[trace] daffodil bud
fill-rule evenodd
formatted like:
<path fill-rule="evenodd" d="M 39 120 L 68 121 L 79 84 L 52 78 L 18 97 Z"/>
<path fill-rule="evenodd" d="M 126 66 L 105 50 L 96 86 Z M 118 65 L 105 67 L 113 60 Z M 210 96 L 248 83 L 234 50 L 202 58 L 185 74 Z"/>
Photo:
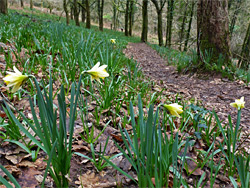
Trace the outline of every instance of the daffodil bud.
<path fill-rule="evenodd" d="M 180 115 L 183 111 L 182 106 L 176 103 L 174 103 L 172 104 L 167 105 L 165 104 L 163 105 L 170 113 L 171 114 L 177 117 L 180 117 L 179 113 Z"/>

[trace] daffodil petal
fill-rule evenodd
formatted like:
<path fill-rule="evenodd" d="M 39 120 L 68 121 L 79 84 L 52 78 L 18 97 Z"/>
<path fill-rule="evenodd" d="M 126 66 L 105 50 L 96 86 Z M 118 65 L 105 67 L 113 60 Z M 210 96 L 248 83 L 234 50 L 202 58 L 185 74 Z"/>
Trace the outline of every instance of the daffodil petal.
<path fill-rule="evenodd" d="M 14 86 L 11 91 L 13 93 L 14 93 L 21 87 L 21 83 L 19 83 L 15 85 Z"/>
<path fill-rule="evenodd" d="M 171 111 L 170 113 L 175 116 L 177 117 L 181 117 L 180 116 L 177 112 L 178 111 Z"/>
<path fill-rule="evenodd" d="M 95 63 L 97 64 L 91 69 L 95 70 L 98 69 L 99 65 L 100 67 L 100 62 Z"/>
<path fill-rule="evenodd" d="M 18 75 L 16 73 L 7 71 L 5 72 L 9 75 Z"/>
<path fill-rule="evenodd" d="M 98 78 L 95 79 L 100 83 L 101 83 L 100 79 Z"/>
<path fill-rule="evenodd" d="M 98 68 L 98 69 L 103 71 L 106 67 L 107 69 L 107 65 L 103 65 Z"/>
<path fill-rule="evenodd" d="M 235 108 L 238 108 L 236 103 L 230 103 L 230 107 L 231 106 Z"/>
<path fill-rule="evenodd" d="M 19 79 L 18 76 L 12 75 L 7 75 L 3 80 L 5 81 L 14 82 L 18 80 Z"/>
<path fill-rule="evenodd" d="M 17 84 L 16 82 L 10 82 L 6 83 L 7 85 L 7 87 L 11 87 Z"/>
<path fill-rule="evenodd" d="M 13 69 L 16 74 L 21 75 L 23 74 L 14 66 L 13 65 Z"/>
<path fill-rule="evenodd" d="M 108 77 L 110 75 L 108 73 L 104 72 L 100 72 L 99 74 L 98 72 L 98 77 Z"/>

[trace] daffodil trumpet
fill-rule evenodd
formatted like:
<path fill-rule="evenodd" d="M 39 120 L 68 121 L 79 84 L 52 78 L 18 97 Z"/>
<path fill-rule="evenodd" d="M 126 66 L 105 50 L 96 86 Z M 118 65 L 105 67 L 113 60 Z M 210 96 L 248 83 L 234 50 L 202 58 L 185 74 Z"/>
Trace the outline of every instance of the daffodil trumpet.
<path fill-rule="evenodd" d="M 21 87 L 28 79 L 31 75 L 30 76 L 28 75 L 24 75 L 14 66 L 13 68 L 14 72 L 11 72 L 7 71 L 8 75 L 6 75 L 3 79 L 7 86 L 8 87 L 13 87 L 11 91 L 13 93 L 14 93 L 21 88 Z"/>

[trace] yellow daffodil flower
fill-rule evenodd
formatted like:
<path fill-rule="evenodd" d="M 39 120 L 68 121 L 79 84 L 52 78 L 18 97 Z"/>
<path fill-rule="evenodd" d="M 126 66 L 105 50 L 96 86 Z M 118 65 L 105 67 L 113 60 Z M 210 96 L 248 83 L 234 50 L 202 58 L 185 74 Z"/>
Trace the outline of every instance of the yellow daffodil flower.
<path fill-rule="evenodd" d="M 176 103 L 174 103 L 172 104 L 167 105 L 165 104 L 163 105 L 170 113 L 171 114 L 177 117 L 180 117 L 179 113 L 180 115 L 183 111 L 182 106 Z"/>
<path fill-rule="evenodd" d="M 243 108 L 244 108 L 245 103 L 244 98 L 245 97 L 241 97 L 241 99 L 236 99 L 234 103 L 230 103 L 231 106 L 237 108 L 239 110 Z"/>
<path fill-rule="evenodd" d="M 111 43 L 115 44 L 116 43 L 116 39 L 110 39 Z"/>
<path fill-rule="evenodd" d="M 109 75 L 105 69 L 107 66 L 108 65 L 104 65 L 100 66 L 100 62 L 98 62 L 93 68 L 85 72 L 89 74 L 90 74 L 91 78 L 91 81 L 96 80 L 101 83 L 100 80 L 100 78 L 104 79 L 104 78 L 109 76 Z"/>
<path fill-rule="evenodd" d="M 13 93 L 17 91 L 25 82 L 28 78 L 28 76 L 26 75 L 22 75 L 22 74 L 14 65 L 13 70 L 14 68 L 14 72 L 11 72 L 7 71 L 8 75 L 6 75 L 3 79 L 4 81 L 7 85 L 7 87 L 11 87 L 13 86 L 12 90 L 10 91 Z"/>

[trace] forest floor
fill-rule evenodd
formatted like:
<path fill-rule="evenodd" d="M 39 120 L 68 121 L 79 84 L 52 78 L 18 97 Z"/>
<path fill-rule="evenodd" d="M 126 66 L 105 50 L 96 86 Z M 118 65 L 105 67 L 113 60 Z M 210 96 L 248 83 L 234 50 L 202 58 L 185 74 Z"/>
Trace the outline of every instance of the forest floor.
<path fill-rule="evenodd" d="M 221 75 L 213 73 L 201 74 L 179 74 L 174 66 L 170 66 L 166 60 L 162 58 L 159 54 L 145 43 L 130 43 L 124 51 L 127 56 L 137 61 L 144 74 L 146 79 L 152 80 L 156 85 L 153 89 L 158 88 L 158 90 L 164 89 L 163 94 L 173 100 L 177 97 L 180 102 L 184 101 L 188 103 L 191 101 L 204 107 L 209 110 L 215 110 L 221 120 L 223 120 L 226 125 L 228 113 L 232 116 L 233 123 L 236 121 L 237 111 L 232 107 L 229 104 L 244 96 L 246 103 L 245 107 L 242 111 L 241 125 L 242 131 L 241 140 L 244 140 L 243 144 L 239 144 L 250 154 L 250 139 L 245 139 L 250 133 L 249 113 L 250 87 L 246 85 L 241 81 L 231 81 L 226 78 L 221 77 Z M 0 152 L 0 164 L 4 165 L 15 177 L 22 187 L 39 187 L 43 179 L 43 175 L 46 167 L 46 154 L 42 151 L 39 152 L 36 161 L 31 161 L 31 154 L 28 154 L 18 146 L 7 141 L 1 143 Z M 112 168 L 108 167 L 103 170 L 99 171 L 93 163 L 89 160 L 78 156 L 74 154 L 71 161 L 70 178 L 70 187 L 138 187 L 131 180 L 122 175 Z M 105 156 L 112 156 L 120 152 L 115 144 L 114 140 L 121 145 L 123 144 L 118 128 L 109 125 L 98 139 L 95 147 L 95 151 L 100 152 L 108 139 L 109 139 L 105 152 Z M 92 151 L 89 144 L 84 141 L 81 137 L 84 133 L 82 120 L 78 118 L 75 123 L 74 141 L 72 147 L 73 152 L 79 152 L 87 156 L 91 157 Z M 123 156 L 119 156 L 112 161 L 113 163 L 136 179 L 136 174 L 128 160 Z M 194 185 L 196 179 L 206 171 L 206 179 L 209 178 L 208 168 L 199 169 L 189 176 L 184 174 L 189 184 Z M 223 185 L 229 188 L 230 181 L 222 172 L 218 177 L 213 187 L 220 187 Z M 101 131 L 94 126 L 95 116 L 89 118 L 88 127 L 93 127 L 95 139 Z M 107 115 L 107 111 L 103 111 L 100 118 L 100 127 L 103 128 L 107 119 L 112 119 Z M 23 109 L 25 104 L 29 105 L 28 100 L 23 99 L 22 101 L 12 101 L 17 106 Z M 45 182 L 46 187 L 53 187 L 52 178 L 48 176 Z M 93 113 L 95 108 L 96 104 L 90 104 L 88 110 Z M 7 62 L 1 62 L 0 67 L 4 70 Z M 30 109 L 27 105 L 25 108 L 29 118 L 30 113 Z M 126 125 L 127 131 L 132 129 L 130 125 Z M 5 176 L 0 170 L 0 176 Z M 204 186 L 209 188 L 209 182 Z M 0 184 L 0 188 L 5 187 Z M 123 111 L 126 112 L 125 106 Z M 116 120 L 121 122 L 121 119 Z"/>
<path fill-rule="evenodd" d="M 246 105 L 242 112 L 242 118 L 241 125 L 242 129 L 244 144 L 242 145 L 248 152 L 249 143 L 249 139 L 244 139 L 249 133 L 249 113 L 248 102 L 250 98 L 249 88 L 239 81 L 231 81 L 216 74 L 199 74 L 190 75 L 178 74 L 176 67 L 167 65 L 166 61 L 158 55 L 156 51 L 144 43 L 130 43 L 124 51 L 127 56 L 137 61 L 145 75 L 145 79 L 149 79 L 157 83 L 154 87 L 160 90 L 164 88 L 163 94 L 173 100 L 177 97 L 178 99 L 186 102 L 191 101 L 198 103 L 211 111 L 215 110 L 221 120 L 227 121 L 227 115 L 230 114 L 233 121 L 236 121 L 236 110 L 228 104 L 243 96 L 245 97 Z M 8 142 L 4 142 L 0 151 L 0 163 L 6 167 L 15 177 L 22 187 L 38 187 L 42 180 L 44 171 L 46 167 L 46 162 L 44 161 L 45 155 L 43 151 L 39 151 L 38 158 L 35 162 L 31 162 L 30 155 L 26 153 L 21 149 L 15 145 Z M 88 160 L 73 154 L 70 172 L 71 176 L 70 185 L 72 187 L 114 187 L 120 185 L 132 187 L 138 187 L 129 180 L 112 168 L 107 168 L 101 171 L 96 170 L 95 166 Z M 84 142 L 79 135 L 83 133 L 82 124 L 80 120 L 76 120 L 76 124 L 74 136 L 74 141 L 72 146 L 74 152 L 80 152 L 86 155 L 90 156 L 90 145 Z M 121 145 L 119 131 L 109 125 L 98 139 L 95 149 L 97 152 L 100 145 L 104 146 L 109 135 Z M 131 164 L 122 156 L 121 156 L 112 161 L 119 167 L 128 173 L 136 179 L 136 175 L 132 169 Z M 217 177 L 214 187 L 220 187 L 221 184 L 226 187 L 230 187 L 230 180 L 221 173 Z M 193 174 L 188 176 L 184 174 L 183 175 L 192 186 L 189 180 L 193 182 L 196 179 L 205 171 L 209 174 L 208 169 L 203 169 L 197 168 Z M 105 154 L 108 155 L 113 155 L 119 152 L 118 148 L 115 145 L 113 140 L 109 140 Z M 52 178 L 48 177 L 45 182 L 46 187 L 53 187 Z M 94 138 L 100 133 L 100 130 L 94 128 Z M 195 164 L 189 163 L 189 167 L 193 169 L 192 166 L 196 167 Z M 209 187 L 209 182 L 207 182 L 205 187 Z M 131 129 L 130 125 L 125 129 Z M 5 175 L 0 172 L 0 175 Z M 208 179 L 208 175 L 205 178 Z"/>
<path fill-rule="evenodd" d="M 236 122 L 237 114 L 237 110 L 230 106 L 229 104 L 235 101 L 235 99 L 240 99 L 243 95 L 246 102 L 245 107 L 242 111 L 241 121 L 242 135 L 244 142 L 241 146 L 245 147 L 246 151 L 250 153 L 250 145 L 249 143 L 250 139 L 246 139 L 250 132 L 250 121 L 249 123 L 250 113 L 249 103 L 250 99 L 250 86 L 239 80 L 231 81 L 226 78 L 224 78 L 219 74 L 214 73 L 200 74 L 179 74 L 174 66 L 170 66 L 159 54 L 145 43 L 130 43 L 124 51 L 127 56 L 137 61 L 142 69 L 146 77 L 148 77 L 162 88 L 166 89 L 165 95 L 175 96 L 178 93 L 187 101 L 193 100 L 203 106 L 207 109 L 216 112 L 220 119 L 225 125 L 228 121 L 228 114 L 231 115 L 233 122 Z"/>

